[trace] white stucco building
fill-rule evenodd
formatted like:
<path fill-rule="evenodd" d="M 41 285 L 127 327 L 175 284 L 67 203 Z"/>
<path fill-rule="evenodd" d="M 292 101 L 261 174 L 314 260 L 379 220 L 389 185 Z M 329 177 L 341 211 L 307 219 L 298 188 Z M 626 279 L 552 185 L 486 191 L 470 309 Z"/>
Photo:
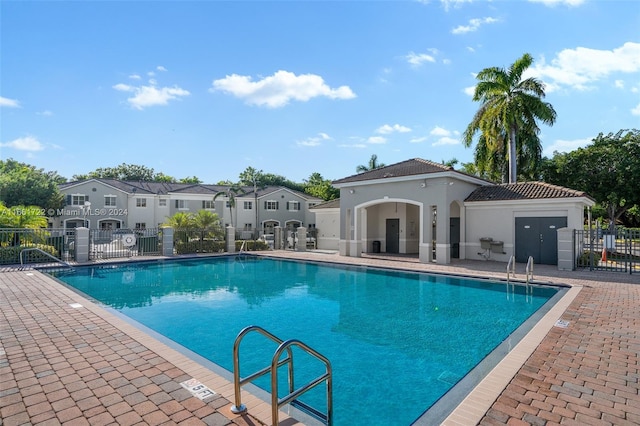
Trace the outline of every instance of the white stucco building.
<path fill-rule="evenodd" d="M 596 203 L 585 193 L 540 182 L 528 182 L 498 185 L 431 161 L 416 158 L 334 181 L 333 185 L 341 190 L 339 203 L 321 204 L 312 209 L 315 213 L 318 230 L 318 247 L 335 248 L 344 256 L 359 256 L 363 253 L 385 252 L 390 253 L 415 254 L 423 262 L 451 263 L 451 259 L 490 259 L 507 262 L 512 254 L 520 262 L 525 262 L 532 255 L 536 263 L 557 264 L 557 230 L 561 228 L 582 228 L 586 210 Z M 339 236 L 336 242 L 336 228 L 339 228 Z"/>

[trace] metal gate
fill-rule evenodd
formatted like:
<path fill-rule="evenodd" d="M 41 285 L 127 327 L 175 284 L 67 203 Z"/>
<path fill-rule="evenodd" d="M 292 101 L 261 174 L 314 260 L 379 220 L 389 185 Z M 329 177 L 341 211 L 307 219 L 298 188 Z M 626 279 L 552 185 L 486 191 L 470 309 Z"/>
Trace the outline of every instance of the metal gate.
<path fill-rule="evenodd" d="M 90 242 L 89 259 L 92 260 L 127 257 L 149 255 L 159 255 L 161 252 L 161 240 L 160 229 L 155 228 L 139 229 L 132 230 L 124 228 L 118 229 L 90 229 Z"/>
<path fill-rule="evenodd" d="M 620 228 L 611 231 L 607 229 L 596 228 L 589 230 L 574 230 L 574 247 L 576 255 L 575 267 L 593 270 L 602 270 L 633 273 L 640 273 L 640 230 Z"/>

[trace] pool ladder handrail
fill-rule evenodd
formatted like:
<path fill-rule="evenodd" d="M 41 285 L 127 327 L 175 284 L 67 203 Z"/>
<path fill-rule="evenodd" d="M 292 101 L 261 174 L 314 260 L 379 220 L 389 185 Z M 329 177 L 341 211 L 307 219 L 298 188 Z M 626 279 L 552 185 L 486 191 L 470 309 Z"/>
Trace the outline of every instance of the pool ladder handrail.
<path fill-rule="evenodd" d="M 291 403 L 291 405 L 299 408 L 318 419 L 327 425 L 333 425 L 332 375 L 331 363 L 327 358 L 299 340 L 291 339 L 284 341 L 259 326 L 248 326 L 239 333 L 235 340 L 233 350 L 235 404 L 231 407 L 231 411 L 236 414 L 244 412 L 248 409 L 241 401 L 241 387 L 266 374 L 271 372 L 272 425 L 277 426 L 279 422 L 279 409 L 284 405 Z M 274 354 L 270 365 L 244 378 L 240 378 L 239 353 L 240 343 L 246 334 L 256 331 L 279 345 Z M 296 390 L 294 386 L 293 355 L 292 346 L 298 347 L 325 364 L 325 373 Z M 316 409 L 296 399 L 296 398 L 325 381 L 327 393 L 327 412 L 323 413 Z M 286 364 L 288 368 L 288 374 L 289 394 L 282 398 L 278 398 L 278 368 Z M 286 351 L 288 355 L 280 361 L 281 354 Z"/>
<path fill-rule="evenodd" d="M 515 276 L 515 256 L 511 255 L 507 264 L 506 271 L 507 269 L 507 284 L 508 282 L 509 284 L 511 275 Z"/>
<path fill-rule="evenodd" d="M 529 256 L 525 270 L 527 287 L 529 285 L 531 281 L 533 281 L 534 277 L 533 276 L 533 268 L 534 260 L 533 256 Z"/>
<path fill-rule="evenodd" d="M 68 263 L 39 248 L 25 248 L 21 250 L 19 257 L 21 266 L 24 266 L 24 259 L 23 254 L 26 252 L 35 251 L 44 255 L 50 258 L 56 262 L 61 263 L 71 269 L 73 269 L 73 267 Z"/>

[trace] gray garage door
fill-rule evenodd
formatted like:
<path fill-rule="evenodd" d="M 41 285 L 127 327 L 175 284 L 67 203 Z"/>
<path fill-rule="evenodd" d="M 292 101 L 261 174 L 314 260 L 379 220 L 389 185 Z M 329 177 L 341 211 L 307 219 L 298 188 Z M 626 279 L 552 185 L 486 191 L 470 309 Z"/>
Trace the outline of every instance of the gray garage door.
<path fill-rule="evenodd" d="M 557 229 L 562 228 L 567 226 L 567 217 L 525 217 L 521 218 L 516 218 L 515 249 L 515 253 L 516 261 L 524 263 L 528 261 L 529 256 L 533 256 L 534 263 L 543 264 L 557 265 Z"/>

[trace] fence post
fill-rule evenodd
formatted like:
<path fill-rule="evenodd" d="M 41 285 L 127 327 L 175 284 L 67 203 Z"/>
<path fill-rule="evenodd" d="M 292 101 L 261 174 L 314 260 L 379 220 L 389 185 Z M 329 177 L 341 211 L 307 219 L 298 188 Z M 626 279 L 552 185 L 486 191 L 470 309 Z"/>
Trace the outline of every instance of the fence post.
<path fill-rule="evenodd" d="M 298 242 L 295 245 L 295 251 L 306 251 L 307 235 L 307 229 L 304 227 L 299 227 L 296 230 L 297 238 Z"/>
<path fill-rule="evenodd" d="M 75 229 L 75 239 L 74 243 L 75 257 L 75 261 L 81 263 L 89 261 L 90 240 L 89 235 L 90 231 L 87 227 L 79 227 Z"/>
<path fill-rule="evenodd" d="M 173 256 L 174 252 L 174 228 L 170 227 L 162 228 L 162 256 Z"/>
<path fill-rule="evenodd" d="M 226 251 L 229 253 L 234 253 L 236 252 L 235 243 L 235 227 L 229 225 L 226 229 Z"/>
<path fill-rule="evenodd" d="M 283 248 L 283 228 L 279 226 L 275 226 L 274 229 L 274 250 L 282 250 Z"/>
<path fill-rule="evenodd" d="M 569 228 L 561 228 L 557 230 L 558 269 L 559 270 L 574 270 L 574 264 L 576 256 L 575 251 L 575 246 L 573 238 L 574 230 Z"/>

